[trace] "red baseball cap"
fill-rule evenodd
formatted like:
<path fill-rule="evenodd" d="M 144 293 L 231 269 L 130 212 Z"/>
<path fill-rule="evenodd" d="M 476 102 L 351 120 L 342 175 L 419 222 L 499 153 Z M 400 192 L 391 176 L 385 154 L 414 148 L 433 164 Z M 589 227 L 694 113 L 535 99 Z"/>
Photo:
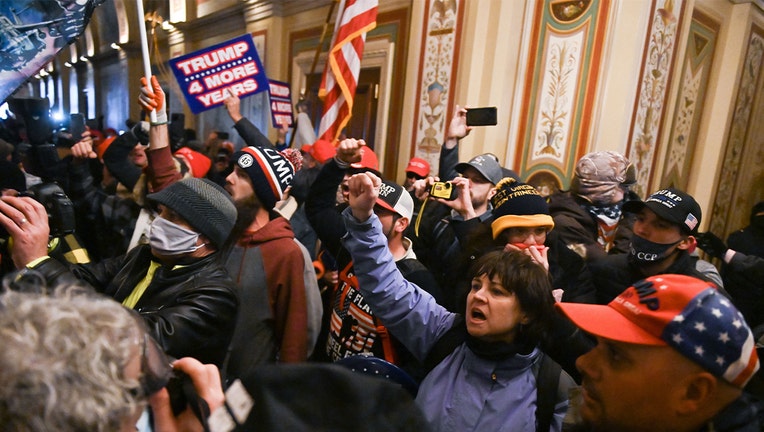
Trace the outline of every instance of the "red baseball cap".
<path fill-rule="evenodd" d="M 430 172 L 430 164 L 426 160 L 419 158 L 413 157 L 415 158 L 411 158 L 404 172 L 412 172 L 418 176 L 423 178 L 428 176 Z"/>
<path fill-rule="evenodd" d="M 607 305 L 598 305 L 561 302 L 554 305 L 580 328 L 592 334 L 611 340 L 640 345 L 669 346 L 710 372 L 739 387 L 744 387 L 758 369 L 759 362 L 752 333 L 739 311 L 709 283 L 687 275 L 665 274 L 650 277 L 635 283 Z"/>
<path fill-rule="evenodd" d="M 371 148 L 367 146 L 363 146 L 361 149 L 361 157 L 362 157 L 360 162 L 351 164 L 351 167 L 356 169 L 361 168 L 371 169 L 377 171 L 378 169 L 378 159 L 376 154 Z"/>
<path fill-rule="evenodd" d="M 336 149 L 332 142 L 325 140 L 318 140 L 310 147 L 309 153 L 316 161 L 322 164 L 332 157 L 336 154 Z"/>
<path fill-rule="evenodd" d="M 186 147 L 182 147 L 176 151 L 174 155 L 184 160 L 189 169 L 192 176 L 198 178 L 205 177 L 211 166 L 211 160 L 206 155 Z"/>

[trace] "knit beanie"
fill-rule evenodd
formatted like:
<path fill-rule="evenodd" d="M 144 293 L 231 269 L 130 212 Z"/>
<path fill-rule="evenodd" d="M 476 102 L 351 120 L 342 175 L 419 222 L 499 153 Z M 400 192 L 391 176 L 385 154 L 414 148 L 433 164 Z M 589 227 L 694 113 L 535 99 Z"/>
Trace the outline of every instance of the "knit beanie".
<path fill-rule="evenodd" d="M 237 217 L 237 210 L 231 197 L 222 187 L 209 180 L 190 177 L 176 182 L 158 192 L 147 195 L 148 199 L 166 206 L 178 214 L 199 232 L 207 237 L 219 248 L 224 244 L 235 224 Z"/>
<path fill-rule="evenodd" d="M 612 151 L 599 151 L 586 154 L 577 163 L 570 190 L 575 194 L 590 201 L 594 204 L 600 206 L 612 204 L 612 199 L 619 187 L 633 185 L 636 181 L 636 174 L 634 166 L 622 154 Z"/>
<path fill-rule="evenodd" d="M 251 180 L 255 194 L 267 210 L 273 209 L 277 201 L 283 199 L 285 190 L 292 184 L 295 170 L 291 163 L 288 159 L 275 149 L 250 146 L 234 153 L 233 158 L 238 166 L 248 174 Z"/>
<path fill-rule="evenodd" d="M 496 194 L 491 198 L 494 220 L 491 225 L 494 239 L 498 237 L 500 233 L 506 229 L 514 227 L 546 227 L 551 230 L 554 226 L 553 220 L 549 213 L 547 202 L 533 186 L 518 181 L 512 178 L 503 178 L 496 186 Z"/>
<path fill-rule="evenodd" d="M 282 149 L 281 154 L 287 158 L 294 168 L 296 173 L 302 168 L 303 164 L 303 156 L 300 150 L 293 148 L 287 148 L 283 150 Z"/>

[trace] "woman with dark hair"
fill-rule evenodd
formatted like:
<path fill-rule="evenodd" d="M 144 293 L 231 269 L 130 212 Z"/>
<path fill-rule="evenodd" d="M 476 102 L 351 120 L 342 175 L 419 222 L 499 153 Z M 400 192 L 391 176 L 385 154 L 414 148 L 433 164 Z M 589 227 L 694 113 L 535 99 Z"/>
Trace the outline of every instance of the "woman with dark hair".
<path fill-rule="evenodd" d="M 566 389 L 574 384 L 571 378 L 562 372 L 554 382 L 555 397 L 548 418 L 537 416 L 541 399 L 539 368 L 545 356 L 537 347 L 554 313 L 550 283 L 546 270 L 522 252 L 493 251 L 478 259 L 470 272 L 471 285 L 463 315 L 450 312 L 436 302 L 430 295 L 404 279 L 398 271 L 387 247 L 378 217 L 372 211 L 382 182 L 376 175 L 367 172 L 355 175 L 349 179 L 350 205 L 343 213 L 348 234 L 343 238 L 344 245 L 352 255 L 360 289 L 365 300 L 386 327 L 419 359 L 432 367 L 420 385 L 416 400 L 434 430 L 447 431 L 482 430 L 501 431 L 560 430 L 568 404 Z"/>

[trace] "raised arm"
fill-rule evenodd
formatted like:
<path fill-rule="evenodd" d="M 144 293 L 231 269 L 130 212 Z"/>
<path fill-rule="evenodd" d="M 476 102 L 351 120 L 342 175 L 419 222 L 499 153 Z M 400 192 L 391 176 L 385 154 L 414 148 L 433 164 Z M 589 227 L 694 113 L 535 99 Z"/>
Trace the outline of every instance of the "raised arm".
<path fill-rule="evenodd" d="M 348 234 L 342 239 L 345 247 L 351 254 L 360 289 L 366 301 L 372 308 L 375 314 L 389 330 L 397 338 L 420 360 L 424 359 L 436 341 L 453 326 L 455 315 L 439 305 L 431 295 L 403 278 L 390 252 L 378 218 L 372 211 L 382 182 L 377 176 L 369 172 L 353 175 L 349 180 L 350 194 L 350 206 L 343 213 Z"/>
<path fill-rule="evenodd" d="M 150 123 L 149 136 L 149 148 L 147 154 L 148 161 L 147 174 L 152 190 L 156 192 L 168 186 L 181 178 L 181 174 L 173 159 L 169 139 L 165 99 L 165 95 L 155 76 L 151 76 L 151 86 L 147 85 L 145 77 L 141 78 L 142 87 L 139 102 L 146 112 L 156 111 L 156 122 Z"/>

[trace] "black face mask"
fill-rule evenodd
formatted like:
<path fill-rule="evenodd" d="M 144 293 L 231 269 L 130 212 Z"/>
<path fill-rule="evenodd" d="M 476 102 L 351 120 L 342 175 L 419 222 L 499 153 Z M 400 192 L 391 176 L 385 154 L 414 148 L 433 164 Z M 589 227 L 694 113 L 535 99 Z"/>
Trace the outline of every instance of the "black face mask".
<path fill-rule="evenodd" d="M 683 240 L 672 243 L 666 244 L 655 243 L 633 234 L 628 257 L 629 262 L 639 267 L 653 265 L 662 262 L 671 256 L 673 252 L 668 252 L 671 248 Z"/>

